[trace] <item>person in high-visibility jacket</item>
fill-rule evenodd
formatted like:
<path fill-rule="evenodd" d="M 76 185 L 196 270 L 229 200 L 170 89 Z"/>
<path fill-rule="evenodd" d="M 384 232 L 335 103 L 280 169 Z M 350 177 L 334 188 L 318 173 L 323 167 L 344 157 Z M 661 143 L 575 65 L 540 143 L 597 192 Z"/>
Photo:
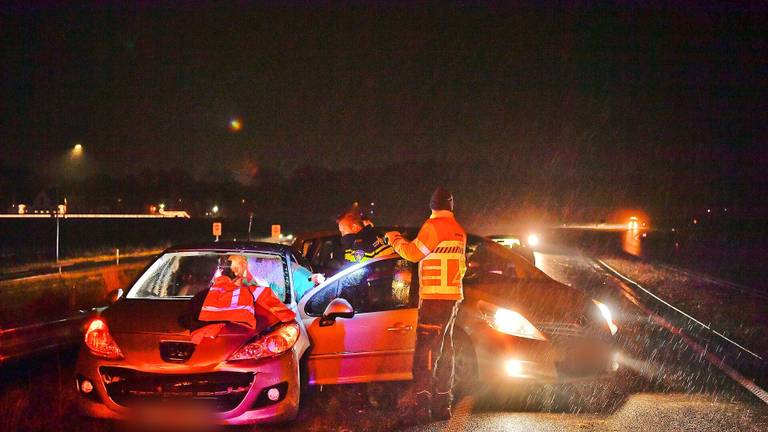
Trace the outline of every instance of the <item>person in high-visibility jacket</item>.
<path fill-rule="evenodd" d="M 465 252 L 466 246 L 466 233 L 453 215 L 453 195 L 439 186 L 434 192 L 430 200 L 431 216 L 422 226 L 416 238 L 411 242 L 396 231 L 386 233 L 386 240 L 400 256 L 410 261 L 419 263 L 420 298 L 419 321 L 414 367 L 415 404 L 417 421 L 450 418 L 453 399 L 452 390 L 454 367 L 453 328 L 459 304 L 463 298 L 462 280 L 466 270 Z"/>
<path fill-rule="evenodd" d="M 294 312 L 283 304 L 267 284 L 258 282 L 251 274 L 248 268 L 247 258 L 242 255 L 230 255 L 227 260 L 231 263 L 227 273 L 217 276 L 204 299 L 197 319 L 202 322 L 216 323 L 215 325 L 203 327 L 192 332 L 192 338 L 197 344 L 204 337 L 215 337 L 223 327 L 223 323 L 229 322 L 247 327 L 254 330 L 258 330 L 275 325 L 281 322 L 288 322 L 294 320 L 296 316 Z"/>

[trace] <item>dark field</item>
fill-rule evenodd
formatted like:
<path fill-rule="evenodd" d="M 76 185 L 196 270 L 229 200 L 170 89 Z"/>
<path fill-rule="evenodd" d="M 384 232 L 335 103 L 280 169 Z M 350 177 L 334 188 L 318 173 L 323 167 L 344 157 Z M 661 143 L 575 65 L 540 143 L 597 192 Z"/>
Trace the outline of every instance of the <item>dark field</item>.
<path fill-rule="evenodd" d="M 71 259 L 86 256 L 115 254 L 115 249 L 120 249 L 122 253 L 140 250 L 163 248 L 173 244 L 212 241 L 211 226 L 213 219 L 184 219 L 180 218 L 146 219 L 70 219 L 64 218 L 59 220 L 60 242 L 60 259 Z M 56 257 L 56 220 L 52 218 L 39 219 L 0 219 L 0 274 L 5 269 L 38 262 L 53 262 Z M 227 239 L 237 238 L 241 240 L 247 239 L 248 219 L 216 219 L 223 223 L 223 237 Z M 260 238 L 269 236 L 270 226 L 255 220 L 252 229 L 252 238 Z"/>
<path fill-rule="evenodd" d="M 591 256 L 619 256 L 625 258 L 635 258 L 655 264 L 671 265 L 725 280 L 732 283 L 745 285 L 753 289 L 768 293 L 768 267 L 762 264 L 768 256 L 768 229 L 762 221 L 744 220 L 725 223 L 713 223 L 704 227 L 689 224 L 676 227 L 656 228 L 648 230 L 613 232 L 599 230 L 567 229 L 555 229 L 547 231 L 547 239 L 552 243 L 571 247 Z"/>

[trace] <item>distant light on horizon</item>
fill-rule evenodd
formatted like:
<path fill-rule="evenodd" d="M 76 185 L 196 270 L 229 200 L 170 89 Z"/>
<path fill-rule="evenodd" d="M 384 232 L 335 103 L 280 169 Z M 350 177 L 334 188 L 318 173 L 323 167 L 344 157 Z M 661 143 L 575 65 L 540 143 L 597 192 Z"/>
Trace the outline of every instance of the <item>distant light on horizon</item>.
<path fill-rule="evenodd" d="M 229 123 L 229 127 L 232 132 L 238 132 L 242 129 L 243 125 L 241 120 L 238 118 L 232 118 Z"/>
<path fill-rule="evenodd" d="M 639 221 L 638 217 L 634 216 L 631 216 L 629 220 L 627 227 L 630 230 L 638 230 L 639 226 Z"/>
<path fill-rule="evenodd" d="M 84 151 L 84 146 L 80 143 L 76 143 L 73 148 L 72 151 L 72 156 L 74 157 L 78 157 L 82 155 Z"/>

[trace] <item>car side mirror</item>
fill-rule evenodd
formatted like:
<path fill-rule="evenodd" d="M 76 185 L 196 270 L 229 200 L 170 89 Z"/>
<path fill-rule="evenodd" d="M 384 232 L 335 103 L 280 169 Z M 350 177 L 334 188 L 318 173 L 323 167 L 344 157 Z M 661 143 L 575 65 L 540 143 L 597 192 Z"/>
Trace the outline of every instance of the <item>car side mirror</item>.
<path fill-rule="evenodd" d="M 107 304 L 111 305 L 115 303 L 119 299 L 123 296 L 123 290 L 121 289 L 117 289 L 110 291 L 106 296 L 106 300 Z"/>
<path fill-rule="evenodd" d="M 347 300 L 340 298 L 336 298 L 329 303 L 324 311 L 319 324 L 321 326 L 329 326 L 334 324 L 337 318 L 352 318 L 355 313 L 353 308 Z"/>

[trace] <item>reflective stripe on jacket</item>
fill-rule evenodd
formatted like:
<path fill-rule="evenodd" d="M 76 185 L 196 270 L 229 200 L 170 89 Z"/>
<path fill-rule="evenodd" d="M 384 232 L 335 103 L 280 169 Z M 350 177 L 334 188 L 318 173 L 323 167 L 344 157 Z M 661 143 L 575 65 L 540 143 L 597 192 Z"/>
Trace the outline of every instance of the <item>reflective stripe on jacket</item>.
<path fill-rule="evenodd" d="M 355 263 L 364 262 L 372 259 L 378 256 L 382 256 L 390 254 L 393 252 L 391 247 L 388 245 L 382 245 L 370 252 L 367 252 L 363 249 L 346 249 L 344 253 L 344 259 L 351 263 Z"/>
<path fill-rule="evenodd" d="M 374 228 L 367 226 L 358 232 L 353 234 L 348 234 L 341 237 L 341 246 L 344 251 L 344 261 L 351 263 L 357 263 L 367 261 L 378 256 L 388 255 L 393 252 L 390 246 L 385 244 L 379 237 Z"/>
<path fill-rule="evenodd" d="M 262 315 L 270 325 L 295 319 L 295 313 L 284 305 L 269 286 L 260 286 L 250 277 L 236 279 L 235 281 L 226 276 L 219 276 L 215 280 L 204 300 L 198 319 L 202 321 L 217 322 L 225 321 L 240 324 L 253 329 L 256 325 L 256 314 Z"/>
<path fill-rule="evenodd" d="M 462 279 L 466 271 L 466 260 L 465 256 L 466 242 L 466 234 L 464 230 L 455 219 L 452 212 L 445 210 L 433 211 L 430 218 L 423 225 L 416 238 L 411 242 L 399 235 L 391 241 L 392 246 L 399 255 L 410 261 L 419 263 L 420 299 L 463 300 L 463 290 Z"/>

